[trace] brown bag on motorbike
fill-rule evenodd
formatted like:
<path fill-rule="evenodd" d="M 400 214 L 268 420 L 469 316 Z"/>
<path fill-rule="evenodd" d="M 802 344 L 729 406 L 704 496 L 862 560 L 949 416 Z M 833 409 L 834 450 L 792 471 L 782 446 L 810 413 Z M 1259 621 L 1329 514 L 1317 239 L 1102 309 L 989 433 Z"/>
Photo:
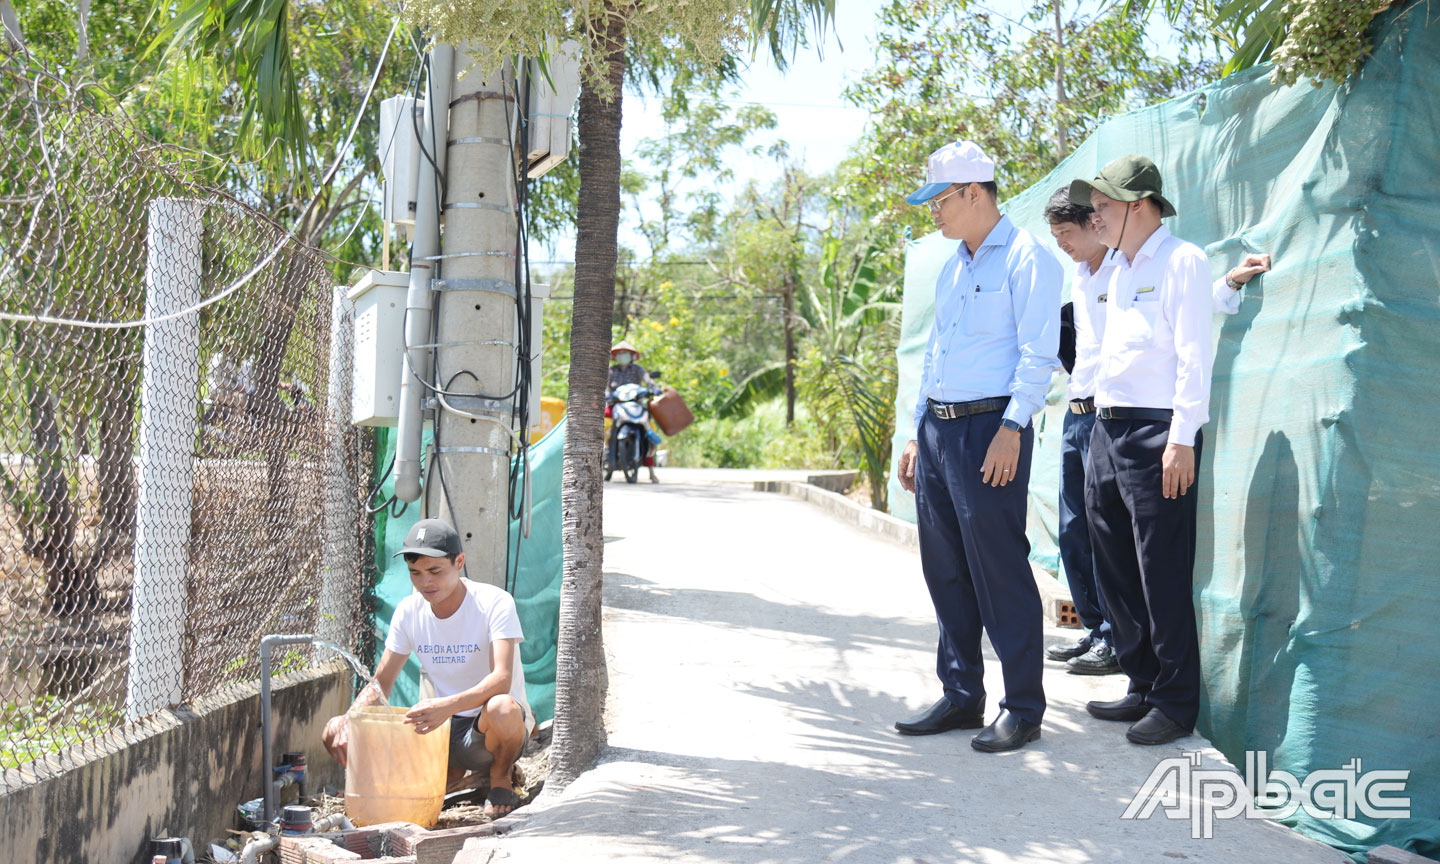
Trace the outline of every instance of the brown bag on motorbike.
<path fill-rule="evenodd" d="M 678 392 L 673 387 L 665 386 L 661 395 L 653 400 L 649 406 L 650 414 L 665 436 L 674 436 L 694 422 L 695 417 Z"/>

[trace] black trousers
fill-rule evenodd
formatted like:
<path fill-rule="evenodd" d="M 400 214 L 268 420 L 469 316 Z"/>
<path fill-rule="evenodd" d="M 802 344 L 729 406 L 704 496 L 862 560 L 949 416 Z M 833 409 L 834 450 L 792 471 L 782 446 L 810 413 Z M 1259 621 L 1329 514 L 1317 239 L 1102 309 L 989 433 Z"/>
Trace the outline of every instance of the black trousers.
<path fill-rule="evenodd" d="M 983 627 L 1002 664 L 1005 694 L 999 706 L 1032 723 L 1040 723 L 1044 712 L 1041 600 L 1028 560 L 1029 544 L 1025 534 L 1027 494 L 1033 444 L 1033 429 L 1024 429 L 1016 477 L 1002 488 L 982 484 L 981 466 L 1003 418 L 1000 411 L 951 420 L 942 420 L 926 413 L 917 434 L 916 501 L 922 567 L 939 623 L 937 670 L 947 700 L 961 709 L 980 709 L 985 699 L 981 637 Z"/>
<path fill-rule="evenodd" d="M 1092 434 L 1085 494 L 1098 579 L 1112 628 L 1113 647 L 1122 670 L 1130 677 L 1130 690 L 1183 726 L 1193 729 L 1198 713 L 1201 679 L 1193 593 L 1198 484 L 1174 500 L 1162 495 L 1162 458 L 1170 428 L 1169 421 L 1097 420 Z M 1202 439 L 1198 433 L 1194 445 L 1197 474 L 1202 451 Z"/>
<path fill-rule="evenodd" d="M 1092 549 L 1088 511 L 1085 504 L 1085 480 L 1088 470 L 1090 441 L 1096 421 L 1095 413 L 1077 414 L 1067 411 L 1064 419 L 1061 448 L 1061 469 L 1057 541 L 1076 613 L 1092 639 L 1109 643 L 1111 630 L 1102 596 L 1099 592 Z"/>

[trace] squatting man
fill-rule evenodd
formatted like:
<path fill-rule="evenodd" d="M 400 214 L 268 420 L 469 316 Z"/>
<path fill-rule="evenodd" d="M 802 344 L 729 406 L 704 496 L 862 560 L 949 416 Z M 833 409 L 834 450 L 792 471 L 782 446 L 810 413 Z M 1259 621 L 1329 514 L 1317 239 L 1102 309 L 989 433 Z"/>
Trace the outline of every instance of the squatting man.
<path fill-rule="evenodd" d="M 518 645 L 524 639 L 513 598 L 501 588 L 464 579 L 465 556 L 459 536 L 449 522 L 426 518 L 412 527 L 398 556 L 404 555 L 415 592 L 397 604 L 374 680 L 386 698 L 411 653 L 418 653 L 422 669 L 434 686 L 436 696 L 422 700 L 407 711 L 403 720 L 419 734 L 431 734 L 449 720 L 448 792 L 474 787 L 480 773 L 488 770 L 490 787 L 484 812 L 494 819 L 509 813 L 520 803 L 512 784 L 512 769 L 537 722 L 526 698 L 524 677 Z M 348 714 L 331 718 L 321 737 L 327 749 L 342 766 L 346 765 L 349 737 Z M 381 692 L 367 686 L 354 702 L 352 709 L 381 703 Z"/>

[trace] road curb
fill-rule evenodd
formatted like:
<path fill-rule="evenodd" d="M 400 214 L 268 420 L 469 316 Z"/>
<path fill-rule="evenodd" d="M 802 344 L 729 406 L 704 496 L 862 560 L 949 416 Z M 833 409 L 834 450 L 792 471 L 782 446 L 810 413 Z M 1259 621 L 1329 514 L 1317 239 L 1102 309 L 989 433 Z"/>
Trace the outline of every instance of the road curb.
<path fill-rule="evenodd" d="M 808 502 L 835 518 L 859 529 L 891 541 L 919 553 L 918 530 L 914 524 L 863 505 L 843 495 L 809 483 L 786 481 L 757 480 L 753 482 L 755 491 L 781 494 Z M 1067 587 L 1054 577 L 1031 562 L 1031 570 L 1042 599 L 1042 611 L 1047 624 L 1054 626 L 1077 627 L 1079 622 Z"/>

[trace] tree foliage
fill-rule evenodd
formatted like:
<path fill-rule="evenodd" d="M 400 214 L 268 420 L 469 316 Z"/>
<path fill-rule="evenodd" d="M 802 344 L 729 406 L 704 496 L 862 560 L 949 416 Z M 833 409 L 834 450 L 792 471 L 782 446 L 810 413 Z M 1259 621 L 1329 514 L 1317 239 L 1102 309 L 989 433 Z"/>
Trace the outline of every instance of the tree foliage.
<path fill-rule="evenodd" d="M 892 255 L 897 253 L 899 234 L 908 228 L 920 234 L 931 230 L 924 209 L 904 205 L 901 195 L 921 185 L 928 153 L 955 139 L 972 139 L 997 161 L 997 179 L 1003 197 L 1023 189 L 1048 172 L 1067 152 L 1066 142 L 1079 142 L 1108 116 L 1182 92 L 1212 78 L 1218 70 L 1205 35 L 1197 30 L 1176 33 L 1183 52 L 1175 63 L 1161 58 L 1141 16 L 1113 11 L 1095 18 L 1075 10 L 1079 4 L 1062 4 L 1069 12 L 1057 37 L 1050 0 L 1033 3 L 1019 21 L 1002 18 L 972 0 L 894 0 L 881 10 L 874 68 L 847 92 L 847 100 L 871 113 L 871 124 L 852 157 L 841 170 L 841 197 L 868 217 Z M 1064 87 L 1057 91 L 1057 69 Z"/>
<path fill-rule="evenodd" d="M 1318 87 L 1326 80 L 1342 82 L 1358 70 L 1370 53 L 1372 20 L 1390 8 L 1404 5 L 1412 0 L 1224 0 L 1218 6 L 1211 0 L 1126 0 L 1126 10 L 1145 15 L 1159 7 L 1171 22 L 1201 18 L 1208 21 L 1211 33 L 1233 51 L 1223 70 L 1226 75 L 1270 60 L 1275 63 L 1270 77 L 1273 83 L 1293 84 L 1307 77 Z"/>

